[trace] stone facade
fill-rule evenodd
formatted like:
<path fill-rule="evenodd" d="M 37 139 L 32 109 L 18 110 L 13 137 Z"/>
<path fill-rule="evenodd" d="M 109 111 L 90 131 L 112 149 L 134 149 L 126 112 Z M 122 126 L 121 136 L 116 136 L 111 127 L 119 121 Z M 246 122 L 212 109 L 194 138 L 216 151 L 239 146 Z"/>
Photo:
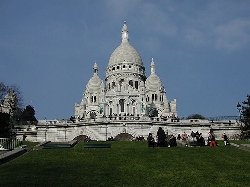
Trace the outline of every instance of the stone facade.
<path fill-rule="evenodd" d="M 153 59 L 150 66 L 151 70 L 151 73 L 149 77 L 145 77 L 145 68 L 138 52 L 129 42 L 128 28 L 125 21 L 122 30 L 122 39 L 121 43 L 114 51 L 111 55 L 106 70 L 106 74 L 105 81 L 101 80 L 98 74 L 98 68 L 97 63 L 94 64 L 93 71 L 93 75 L 87 84 L 81 103 L 75 105 L 75 118 L 79 120 L 88 120 L 101 118 L 111 116 L 145 116 L 152 117 L 175 118 L 177 117 L 176 103 L 176 99 L 169 102 L 166 96 L 166 92 L 163 83 L 156 73 L 156 68 Z"/>
<path fill-rule="evenodd" d="M 45 142 L 43 141 L 61 142 L 70 141 L 79 136 L 85 135 L 91 138 L 92 140 L 103 141 L 107 140 L 110 137 L 117 137 L 120 133 L 125 133 L 129 134 L 134 138 L 143 136 L 145 139 L 151 132 L 155 138 L 157 131 L 160 126 L 168 135 L 173 134 L 177 137 L 178 134 L 183 135 L 181 134 L 187 133 L 189 142 L 193 140 L 190 136 L 192 131 L 202 133 L 204 138 L 207 139 L 208 134 L 211 130 L 215 134 L 216 140 L 222 139 L 222 134 L 225 133 L 227 134 L 230 140 L 239 139 L 240 129 L 240 125 L 239 121 L 235 120 L 230 121 L 216 121 L 212 122 L 208 120 L 193 119 L 185 120 L 181 120 L 177 122 L 155 121 L 142 121 L 132 120 L 126 119 L 128 120 L 116 120 L 83 122 L 73 123 L 69 121 L 65 120 L 60 121 L 54 120 L 43 120 L 39 121 L 37 125 L 16 126 L 16 133 L 18 138 L 22 139 L 23 135 L 27 136 L 26 140 L 31 141 Z"/>

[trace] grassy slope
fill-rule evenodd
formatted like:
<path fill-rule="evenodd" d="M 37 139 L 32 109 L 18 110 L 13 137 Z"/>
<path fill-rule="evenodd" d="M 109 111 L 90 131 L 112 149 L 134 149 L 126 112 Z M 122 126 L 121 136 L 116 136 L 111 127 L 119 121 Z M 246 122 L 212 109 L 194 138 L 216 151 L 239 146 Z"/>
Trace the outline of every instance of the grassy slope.
<path fill-rule="evenodd" d="M 0 166 L 0 187 L 9 186 L 89 186 L 93 187 L 100 186 L 140 186 L 144 187 L 149 186 L 239 186 L 249 186 L 250 182 L 250 165 L 249 160 L 250 152 L 243 151 L 232 147 L 187 147 L 165 148 L 147 148 L 146 142 L 112 142 L 112 149 L 84 149 L 83 144 L 79 144 L 71 149 L 49 149 L 30 152 L 6 164 Z"/>

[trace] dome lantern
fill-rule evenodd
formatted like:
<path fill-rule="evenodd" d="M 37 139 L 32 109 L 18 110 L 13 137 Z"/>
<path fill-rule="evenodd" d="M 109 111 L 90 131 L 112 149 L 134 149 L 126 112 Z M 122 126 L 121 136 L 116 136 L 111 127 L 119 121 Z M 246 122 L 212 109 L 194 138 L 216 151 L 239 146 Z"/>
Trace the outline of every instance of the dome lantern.
<path fill-rule="evenodd" d="M 126 23 L 126 21 L 124 21 L 124 24 L 122 30 L 122 42 L 128 42 L 129 38 L 128 40 L 128 29 Z"/>
<path fill-rule="evenodd" d="M 152 59 L 150 67 L 151 69 L 151 74 L 155 74 L 155 64 L 153 60 L 153 57 Z"/>
<path fill-rule="evenodd" d="M 94 73 L 95 74 L 99 75 L 98 74 L 98 66 L 96 60 L 95 63 L 93 67 Z"/>

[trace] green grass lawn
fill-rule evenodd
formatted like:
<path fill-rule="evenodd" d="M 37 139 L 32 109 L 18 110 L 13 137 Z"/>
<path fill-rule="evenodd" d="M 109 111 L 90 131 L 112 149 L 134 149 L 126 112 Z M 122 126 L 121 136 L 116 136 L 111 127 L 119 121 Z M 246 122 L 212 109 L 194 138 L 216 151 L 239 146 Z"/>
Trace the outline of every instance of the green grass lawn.
<path fill-rule="evenodd" d="M 101 148 L 97 149 L 93 148 L 83 148 L 84 143 L 79 143 L 74 148 L 54 149 L 45 149 L 29 152 L 10 162 L 0 166 L 0 187 L 19 186 L 17 187 L 26 186 L 75 186 L 94 187 L 101 186 L 116 187 L 125 187 L 129 186 L 138 187 L 144 187 L 185 186 L 250 186 L 250 165 L 249 160 L 250 156 L 250 152 L 245 151 L 230 147 L 219 146 L 217 147 L 186 147 L 164 148 L 147 148 L 147 142 L 109 142 L 113 145 L 111 149 Z"/>

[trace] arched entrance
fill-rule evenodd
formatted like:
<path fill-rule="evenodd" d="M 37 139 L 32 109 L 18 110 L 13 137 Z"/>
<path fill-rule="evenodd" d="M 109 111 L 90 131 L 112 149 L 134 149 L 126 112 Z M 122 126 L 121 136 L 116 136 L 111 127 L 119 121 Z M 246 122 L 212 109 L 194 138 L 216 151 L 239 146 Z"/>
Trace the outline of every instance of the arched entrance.
<path fill-rule="evenodd" d="M 114 140 L 119 141 L 130 141 L 134 138 L 133 137 L 131 134 L 127 133 L 121 133 L 117 135 L 114 139 Z"/>
<path fill-rule="evenodd" d="M 86 135 L 80 135 L 76 137 L 72 140 L 77 140 L 77 142 L 85 142 L 88 138 L 88 136 Z"/>

